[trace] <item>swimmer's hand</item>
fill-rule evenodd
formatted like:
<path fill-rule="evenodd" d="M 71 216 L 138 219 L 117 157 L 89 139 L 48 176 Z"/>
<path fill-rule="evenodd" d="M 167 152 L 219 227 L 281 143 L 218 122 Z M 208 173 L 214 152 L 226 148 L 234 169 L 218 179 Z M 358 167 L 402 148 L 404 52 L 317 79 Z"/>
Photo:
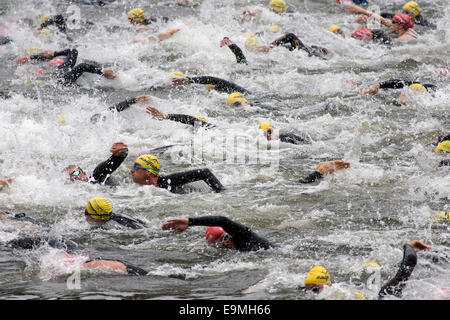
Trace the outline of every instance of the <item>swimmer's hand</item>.
<path fill-rule="evenodd" d="M 4 188 L 2 187 L 8 186 L 15 178 L 13 177 L 9 177 L 11 178 L 6 178 L 0 179 L 0 190 Z"/>
<path fill-rule="evenodd" d="M 369 95 L 373 96 L 374 95 L 378 92 L 380 88 L 380 84 L 378 83 L 376 84 L 370 88 L 362 92 L 361 95 Z"/>
<path fill-rule="evenodd" d="M 190 79 L 187 77 L 183 78 L 180 78 L 172 80 L 172 83 L 176 85 L 187 85 L 189 83 Z"/>
<path fill-rule="evenodd" d="M 258 46 L 254 48 L 253 51 L 257 53 L 266 53 L 272 48 L 268 46 Z"/>
<path fill-rule="evenodd" d="M 172 230 L 174 233 L 181 232 L 187 229 L 189 225 L 189 220 L 186 218 L 177 218 L 169 220 L 162 225 L 162 229 L 165 230 Z"/>
<path fill-rule="evenodd" d="M 175 33 L 180 31 L 182 29 L 177 28 L 173 28 L 165 31 L 158 34 L 158 39 L 161 41 L 169 38 Z"/>
<path fill-rule="evenodd" d="M 150 95 L 141 95 L 136 97 L 136 102 L 142 105 L 144 105 L 150 103 L 151 103 L 152 99 Z"/>
<path fill-rule="evenodd" d="M 321 162 L 317 163 L 316 171 L 320 172 L 323 175 L 332 173 L 338 170 L 349 168 L 350 168 L 350 163 L 342 160 L 331 160 L 333 161 Z"/>
<path fill-rule="evenodd" d="M 422 242 L 418 240 L 413 240 L 409 242 L 408 245 L 413 248 L 416 252 L 419 251 L 425 250 L 427 249 L 431 249 L 431 246 L 427 245 Z"/>
<path fill-rule="evenodd" d="M 105 69 L 103 72 L 103 76 L 108 79 L 113 79 L 117 78 L 117 71 L 112 69 Z"/>
<path fill-rule="evenodd" d="M 27 56 L 21 56 L 19 57 L 18 57 L 13 60 L 12 59 L 12 63 L 24 63 L 28 61 L 29 57 Z"/>
<path fill-rule="evenodd" d="M 150 106 L 149 105 L 146 109 L 146 113 L 150 114 L 154 120 L 155 119 L 160 120 L 167 119 L 168 117 L 167 115 L 155 108 Z"/>
<path fill-rule="evenodd" d="M 220 41 L 220 47 L 227 46 L 228 46 L 233 43 L 231 41 L 228 37 L 224 37 L 223 40 Z"/>
<path fill-rule="evenodd" d="M 123 153 L 121 152 L 126 152 L 128 151 L 128 147 L 125 143 L 121 142 L 117 142 L 113 144 L 110 150 L 110 151 L 113 155 L 114 156 L 119 156 Z"/>

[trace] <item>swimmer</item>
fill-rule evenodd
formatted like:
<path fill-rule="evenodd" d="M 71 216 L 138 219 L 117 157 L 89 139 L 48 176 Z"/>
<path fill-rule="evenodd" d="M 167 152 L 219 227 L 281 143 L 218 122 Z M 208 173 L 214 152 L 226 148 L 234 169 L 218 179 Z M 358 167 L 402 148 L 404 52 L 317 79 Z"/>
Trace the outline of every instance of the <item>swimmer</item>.
<path fill-rule="evenodd" d="M 437 29 L 437 28 L 436 24 L 432 23 L 424 18 L 424 17 L 421 13 L 421 9 L 418 3 L 414 1 L 410 1 L 406 3 L 405 4 L 402 9 L 403 11 L 402 13 L 409 15 L 413 21 L 415 25 L 417 25 L 432 29 Z M 389 13 L 382 13 L 380 14 L 383 18 L 392 19 L 395 14 Z"/>
<path fill-rule="evenodd" d="M 368 95 L 372 96 L 376 94 L 381 89 L 401 89 L 407 87 L 412 90 L 416 94 L 418 94 L 435 91 L 436 90 L 436 86 L 432 84 L 422 84 L 416 81 L 410 81 L 394 79 L 389 80 L 377 83 L 368 89 L 363 91 L 360 95 L 364 96 Z M 393 103 L 396 105 L 400 105 L 408 103 L 408 94 L 404 91 Z"/>
<path fill-rule="evenodd" d="M 384 31 L 380 29 L 371 29 L 364 27 L 355 30 L 352 35 L 352 38 L 357 39 L 363 41 L 371 41 L 376 44 L 386 45 L 386 46 L 390 47 L 393 43 L 391 37 Z"/>
<path fill-rule="evenodd" d="M 263 12 L 263 9 L 259 7 L 254 7 L 256 8 L 247 8 L 240 14 L 235 15 L 233 18 L 241 23 L 249 20 L 253 17 Z M 288 7 L 285 1 L 283 0 L 271 0 L 269 3 L 269 10 L 274 13 L 277 14 L 282 14 L 287 12 L 288 11 Z"/>
<path fill-rule="evenodd" d="M 417 252 L 424 250 L 431 249 L 431 246 L 427 245 L 422 242 L 418 240 L 413 240 L 403 246 L 404 250 L 403 258 L 400 264 L 398 271 L 395 276 L 384 285 L 382 287 L 379 292 L 379 295 L 378 299 L 381 300 L 388 295 L 392 295 L 397 297 L 401 297 L 402 293 L 407 281 L 410 277 L 417 263 Z"/>
<path fill-rule="evenodd" d="M 245 94 L 249 94 L 250 92 L 244 88 L 238 85 L 226 80 L 220 78 L 209 76 L 203 76 L 191 77 L 186 76 L 171 80 L 172 83 L 178 86 L 186 85 L 194 83 L 199 84 L 203 84 L 208 86 L 207 89 L 209 90 L 213 89 L 222 92 L 230 93 L 235 92 L 241 92 Z"/>
<path fill-rule="evenodd" d="M 217 243 L 228 249 L 234 249 L 240 251 L 256 251 L 262 249 L 270 249 L 275 247 L 267 240 L 258 235 L 245 226 L 233 221 L 226 217 L 220 216 L 203 216 L 205 217 L 187 218 L 176 218 L 169 220 L 162 225 L 162 230 L 171 230 L 175 233 L 181 232 L 185 230 L 190 226 L 208 226 L 205 233 L 206 240 L 209 244 L 213 244 Z"/>
<path fill-rule="evenodd" d="M 299 180 L 300 183 L 311 183 L 316 181 L 320 179 L 324 176 L 328 174 L 334 173 L 335 171 L 350 168 L 350 163 L 342 160 L 333 160 L 331 161 L 319 162 L 316 167 L 316 169 L 313 173 L 306 177 Z"/>
<path fill-rule="evenodd" d="M 110 221 L 114 221 L 123 226 L 133 229 L 141 229 L 146 227 L 145 223 L 138 219 L 134 219 L 117 214 L 112 212 L 112 206 L 106 198 L 102 197 L 94 197 L 89 200 L 86 205 L 84 213 L 86 219 L 91 225 L 99 227 L 104 227 Z"/>
<path fill-rule="evenodd" d="M 232 43 L 232 42 L 228 37 L 224 37 L 223 40 L 220 41 L 220 47 L 222 47 L 226 45 L 232 51 L 236 58 L 236 60 L 238 64 L 242 63 L 243 64 L 247 64 L 247 61 L 242 51 L 236 44 Z"/>
<path fill-rule="evenodd" d="M 128 154 L 128 148 L 126 144 L 122 142 L 115 142 L 110 149 L 111 155 L 108 159 L 96 166 L 91 177 L 88 177 L 86 172 L 79 167 L 75 165 L 70 165 L 64 169 L 64 172 L 69 175 L 70 181 L 76 181 L 89 182 L 95 184 L 101 184 L 109 186 L 116 186 L 120 183 L 113 177 L 111 175 L 122 163 L 126 158 Z"/>
<path fill-rule="evenodd" d="M 134 98 L 130 98 L 123 101 L 115 105 L 108 108 L 109 111 L 114 111 L 121 112 L 127 109 L 132 105 L 137 103 L 141 105 L 144 105 L 149 103 L 152 101 L 152 97 L 149 95 L 141 95 Z M 92 116 L 90 120 L 93 124 L 100 120 L 102 114 L 98 113 Z M 103 120 L 105 120 L 105 117 L 103 117 Z"/>
<path fill-rule="evenodd" d="M 149 115 L 151 115 L 153 119 L 160 120 L 170 120 L 181 123 L 189 125 L 195 127 L 200 126 L 209 129 L 216 127 L 216 126 L 210 123 L 204 118 L 200 116 L 192 116 L 184 114 L 166 114 L 155 108 L 151 106 L 147 106 L 146 111 Z"/>
<path fill-rule="evenodd" d="M 435 147 L 435 151 L 438 152 L 446 152 L 450 153 L 450 135 L 444 136 L 442 135 L 438 137 L 437 141 L 434 141 L 427 144 L 427 146 L 430 145 L 434 145 Z"/>
<path fill-rule="evenodd" d="M 259 126 L 259 129 L 263 130 L 265 136 L 268 141 L 276 140 L 278 139 L 283 142 L 287 143 L 296 144 L 296 145 L 301 144 L 306 144 L 310 143 L 309 141 L 293 133 L 280 133 L 277 137 L 273 132 L 274 128 L 270 123 L 266 122 L 261 122 Z"/>
<path fill-rule="evenodd" d="M 57 65 L 56 70 L 51 75 L 55 76 L 60 83 L 64 85 L 73 85 L 84 72 L 93 73 L 101 75 L 108 79 L 115 79 L 117 76 L 117 72 L 112 69 L 103 69 L 99 66 L 87 63 L 81 63 L 75 66 L 78 55 L 78 49 L 66 49 L 61 51 L 46 50 L 39 54 L 27 56 L 21 56 L 16 58 L 11 62 L 16 63 L 25 63 L 28 61 L 33 60 L 41 61 L 50 60 L 49 64 L 53 65 Z M 55 59 L 55 58 L 61 56 L 66 56 L 65 60 Z"/>
<path fill-rule="evenodd" d="M 384 18 L 377 14 L 373 12 L 368 11 L 364 9 L 354 5 L 350 5 L 346 7 L 353 7 L 355 12 L 353 13 L 359 13 L 368 17 L 368 18 L 372 18 L 380 22 L 385 26 L 388 27 L 391 33 L 401 40 L 417 39 L 419 36 L 413 29 L 414 25 L 413 21 L 409 15 L 403 13 L 399 14 L 395 14 L 392 19 L 388 19 Z"/>
<path fill-rule="evenodd" d="M 127 14 L 130 24 L 139 26 L 143 26 L 136 29 L 137 32 L 148 31 L 155 31 L 159 28 L 155 27 L 145 27 L 159 20 L 155 17 L 146 18 L 145 12 L 139 8 L 135 8 L 131 10 Z M 181 30 L 178 28 L 173 28 L 162 32 L 157 35 L 158 40 L 161 41 L 165 40 L 171 37 L 172 35 Z M 153 41 L 152 39 L 148 40 L 144 39 L 134 38 L 133 41 L 134 43 L 139 42 L 144 44 L 147 43 L 152 43 Z M 170 19 L 166 17 L 162 17 L 160 20 L 166 22 Z"/>
<path fill-rule="evenodd" d="M 182 187 L 189 183 L 197 181 L 203 181 L 210 186 L 213 191 L 217 193 L 221 192 L 225 190 L 224 186 L 220 182 L 208 168 L 196 169 L 165 175 L 159 175 L 160 169 L 160 162 L 156 156 L 149 154 L 145 154 L 138 157 L 135 161 L 133 166 L 130 171 L 134 182 L 140 185 L 152 185 L 156 187 L 163 188 L 175 193 L 183 192 Z"/>

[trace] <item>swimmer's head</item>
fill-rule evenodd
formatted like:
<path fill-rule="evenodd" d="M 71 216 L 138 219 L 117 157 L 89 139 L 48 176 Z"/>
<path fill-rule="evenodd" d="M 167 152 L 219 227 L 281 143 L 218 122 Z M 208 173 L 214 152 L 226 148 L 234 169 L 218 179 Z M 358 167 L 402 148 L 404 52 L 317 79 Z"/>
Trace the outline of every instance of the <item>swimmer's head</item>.
<path fill-rule="evenodd" d="M 51 18 L 52 16 L 51 14 L 47 13 L 45 14 L 43 14 L 39 19 L 39 21 L 41 24 L 45 22 Z"/>
<path fill-rule="evenodd" d="M 253 50 L 258 44 L 258 43 L 257 39 L 253 37 L 250 37 L 246 39 L 245 44 L 246 49 L 251 50 Z"/>
<path fill-rule="evenodd" d="M 352 38 L 358 39 L 364 41 L 372 40 L 373 39 L 373 35 L 372 31 L 369 28 L 363 27 L 355 30 L 352 36 Z"/>
<path fill-rule="evenodd" d="M 273 32 L 274 33 L 279 32 L 281 29 L 281 27 L 277 25 L 272 25 L 269 27 L 269 31 Z"/>
<path fill-rule="evenodd" d="M 80 181 L 87 182 L 88 180 L 87 174 L 79 167 L 75 165 L 70 165 L 64 169 L 65 173 L 68 174 L 71 181 L 76 181 L 74 180 Z"/>
<path fill-rule="evenodd" d="M 128 12 L 128 18 L 131 23 L 141 23 L 145 21 L 145 14 L 143 10 L 139 8 L 134 8 Z"/>
<path fill-rule="evenodd" d="M 182 78 L 185 76 L 183 72 L 177 71 L 175 72 L 173 72 L 170 74 L 171 80 Z"/>
<path fill-rule="evenodd" d="M 111 218 L 112 214 L 112 207 L 110 203 L 106 198 L 100 197 L 94 197 L 89 200 L 86 205 L 85 210 L 85 216 L 88 221 L 106 222 Z"/>
<path fill-rule="evenodd" d="M 227 100 L 227 104 L 232 107 L 234 108 L 238 108 L 242 106 L 246 106 L 244 105 L 249 103 L 248 102 L 242 93 L 238 92 L 234 92 L 230 94 L 229 93 Z"/>
<path fill-rule="evenodd" d="M 314 266 L 308 273 L 305 280 L 305 286 L 307 290 L 311 290 L 315 293 L 320 293 L 323 289 L 323 285 L 325 284 L 329 286 L 331 286 L 330 275 L 326 269 L 322 266 Z"/>
<path fill-rule="evenodd" d="M 274 127 L 269 123 L 267 122 L 261 122 L 259 126 L 259 130 L 260 129 L 264 130 L 264 135 L 265 133 L 266 138 L 268 141 L 272 140 L 272 135 Z"/>
<path fill-rule="evenodd" d="M 157 157 L 153 155 L 149 154 L 145 154 L 140 156 L 135 160 L 134 165 L 131 169 L 132 178 L 134 182 L 142 185 L 151 184 L 155 184 L 157 180 L 160 170 L 160 163 Z"/>
<path fill-rule="evenodd" d="M 414 16 L 419 16 L 421 12 L 421 10 L 418 3 L 414 1 L 409 1 L 404 5 L 402 9 L 405 14 L 410 14 L 411 12 Z"/>
<path fill-rule="evenodd" d="M 409 88 L 416 91 L 423 93 L 427 91 L 427 89 L 422 85 L 418 83 L 414 83 L 410 85 Z"/>
<path fill-rule="evenodd" d="M 440 142 L 435 149 L 436 152 L 445 152 L 450 153 L 450 140 L 446 140 L 441 142 Z"/>
<path fill-rule="evenodd" d="M 331 25 L 328 29 L 328 31 L 332 32 L 341 36 L 344 38 L 345 38 L 345 34 L 340 26 L 335 25 Z"/>
<path fill-rule="evenodd" d="M 285 1 L 281 0 L 271 0 L 269 4 L 269 8 L 273 10 L 274 12 L 278 13 L 282 13 L 286 12 L 287 5 L 286 5 Z"/>
<path fill-rule="evenodd" d="M 407 30 L 414 27 L 414 23 L 409 15 L 405 14 L 397 14 L 392 18 L 392 22 L 395 26 L 395 24 L 399 25 L 402 29 Z"/>
<path fill-rule="evenodd" d="M 232 237 L 220 227 L 208 227 L 205 232 L 205 240 L 210 244 L 220 243 L 225 247 L 231 249 L 235 248 L 235 246 L 233 242 Z"/>
<path fill-rule="evenodd" d="M 436 214 L 431 215 L 433 222 L 438 223 L 450 223 L 450 212 L 442 211 Z"/>
<path fill-rule="evenodd" d="M 206 118 L 196 115 L 193 117 L 203 122 L 208 122 Z"/>

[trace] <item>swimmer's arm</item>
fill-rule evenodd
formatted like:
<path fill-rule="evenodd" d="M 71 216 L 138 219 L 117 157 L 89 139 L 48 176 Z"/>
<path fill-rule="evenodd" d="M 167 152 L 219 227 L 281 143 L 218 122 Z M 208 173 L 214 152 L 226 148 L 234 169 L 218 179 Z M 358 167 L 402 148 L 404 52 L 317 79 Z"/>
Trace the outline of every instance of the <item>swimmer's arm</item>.
<path fill-rule="evenodd" d="M 232 236 L 238 233 L 246 233 L 250 230 L 245 226 L 236 222 L 235 222 L 228 218 L 223 216 L 203 216 L 205 217 L 191 218 L 188 219 L 189 226 L 217 226 L 221 227 L 228 233 Z"/>
<path fill-rule="evenodd" d="M 414 82 L 402 80 L 396 79 L 391 79 L 393 80 L 389 80 L 382 82 L 379 83 L 380 87 L 380 89 L 400 89 L 413 83 Z"/>
<path fill-rule="evenodd" d="M 237 63 L 240 63 L 247 64 L 247 61 L 242 51 L 236 44 L 232 43 L 230 39 L 228 37 L 224 37 L 224 38 L 220 43 L 220 47 L 225 46 L 226 44 L 236 57 Z"/>
<path fill-rule="evenodd" d="M 66 31 L 66 23 L 64 17 L 60 14 L 59 14 L 50 18 L 44 22 L 39 25 L 38 27 L 41 27 L 37 30 L 40 30 L 50 25 L 55 25 L 60 31 L 65 33 Z"/>
<path fill-rule="evenodd" d="M 147 95 L 141 95 L 134 98 L 130 98 L 123 101 L 109 108 L 109 110 L 116 110 L 119 112 L 123 111 L 127 109 L 133 104 L 138 103 L 142 105 L 146 104 L 151 102 L 152 100 L 151 96 Z"/>
<path fill-rule="evenodd" d="M 323 176 L 320 172 L 316 171 L 315 171 L 306 177 L 299 180 L 300 183 L 311 183 L 323 178 Z"/>
<path fill-rule="evenodd" d="M 390 13 L 381 13 L 380 16 L 387 19 L 392 19 L 394 16 L 394 14 Z"/>
<path fill-rule="evenodd" d="M 167 119 L 170 120 L 193 126 L 195 126 L 196 123 L 201 123 L 202 126 L 207 124 L 207 122 L 200 120 L 192 116 L 184 114 L 167 114 Z"/>
<path fill-rule="evenodd" d="M 112 220 L 124 226 L 135 230 L 137 229 L 141 229 L 145 227 L 145 223 L 140 220 L 130 218 L 115 214 L 112 214 L 111 219 Z"/>
<path fill-rule="evenodd" d="M 121 142 L 113 143 L 111 150 L 112 155 L 105 161 L 99 164 L 94 170 L 92 176 L 96 182 L 103 183 L 107 177 L 115 171 L 122 163 L 126 158 L 128 154 L 128 150 L 127 145 Z"/>
<path fill-rule="evenodd" d="M 206 84 L 211 84 L 215 86 L 214 89 L 220 91 L 224 91 L 230 93 L 234 91 L 235 91 L 243 93 L 249 93 L 247 90 L 233 83 L 226 80 L 214 77 L 208 76 L 200 76 L 198 77 L 194 77 L 188 78 L 189 82 L 189 83 Z"/>

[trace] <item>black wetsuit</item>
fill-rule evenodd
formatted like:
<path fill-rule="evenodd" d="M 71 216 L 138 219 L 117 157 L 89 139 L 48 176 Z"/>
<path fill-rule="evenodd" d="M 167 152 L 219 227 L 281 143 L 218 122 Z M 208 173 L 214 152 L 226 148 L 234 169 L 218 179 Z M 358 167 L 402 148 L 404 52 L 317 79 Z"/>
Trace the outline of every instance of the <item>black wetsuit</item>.
<path fill-rule="evenodd" d="M 437 28 L 436 24 L 432 23 L 427 20 L 421 15 L 415 17 L 414 24 L 417 25 L 433 29 L 437 29 Z M 384 18 L 388 19 L 392 19 L 393 18 L 395 14 L 389 13 L 381 13 L 380 15 Z"/>
<path fill-rule="evenodd" d="M 291 133 L 280 133 L 279 137 L 280 141 L 287 143 L 296 144 L 296 145 L 301 144 L 307 144 L 310 142 L 305 139 L 295 134 Z"/>
<path fill-rule="evenodd" d="M 406 285 L 406 282 L 410 277 L 417 263 L 417 256 L 416 252 L 412 247 L 405 243 L 404 248 L 404 254 L 397 273 L 394 278 L 389 281 L 380 289 L 379 294 L 379 299 L 381 299 L 387 295 L 393 295 L 397 297 L 401 297 L 402 291 Z"/>
<path fill-rule="evenodd" d="M 199 126 L 204 127 L 208 129 L 216 127 L 215 125 L 211 124 L 206 121 L 196 118 L 196 117 L 184 114 L 167 114 L 168 118 L 167 119 L 196 127 Z"/>
<path fill-rule="evenodd" d="M 246 64 L 247 64 L 247 60 L 242 51 L 236 44 L 232 43 L 233 44 L 228 45 L 228 48 L 232 51 L 236 58 L 237 63 Z"/>
<path fill-rule="evenodd" d="M 432 84 L 421 84 L 420 82 L 414 81 L 409 81 L 396 79 L 392 79 L 390 80 L 384 81 L 379 83 L 380 85 L 380 89 L 400 89 L 410 85 L 413 84 L 417 83 L 423 85 L 427 90 L 428 91 L 432 91 L 436 90 L 436 86 Z"/>
<path fill-rule="evenodd" d="M 66 21 L 64 17 L 60 14 L 57 15 L 53 16 L 48 19 L 42 23 L 40 25 L 41 28 L 45 28 L 50 25 L 55 25 L 61 33 L 66 33 L 67 29 Z"/>
<path fill-rule="evenodd" d="M 127 109 L 133 104 L 137 103 L 137 102 L 136 98 L 129 98 L 115 105 L 108 108 L 109 111 L 114 111 L 121 112 Z M 95 123 L 100 120 L 101 116 L 101 114 L 97 113 L 92 116 L 90 120 L 93 123 Z M 107 119 L 105 118 L 107 117 L 103 117 L 103 120 Z"/>
<path fill-rule="evenodd" d="M 109 186 L 116 186 L 120 183 L 110 175 L 122 164 L 122 163 L 126 158 L 128 154 L 128 149 L 124 149 L 119 156 L 112 155 L 106 160 L 100 163 L 94 170 L 92 175 L 89 180 L 92 183 L 97 184 L 95 183 L 103 184 Z"/>
<path fill-rule="evenodd" d="M 6 246 L 15 249 L 29 249 L 29 250 L 38 248 L 45 245 L 49 245 L 51 247 L 64 250 L 68 252 L 71 252 L 79 248 L 75 242 L 68 240 L 64 240 L 59 238 L 51 237 L 33 236 L 35 237 L 25 237 L 11 240 L 3 244 Z"/>
<path fill-rule="evenodd" d="M 303 50 L 307 52 L 309 56 L 315 56 L 324 59 L 324 56 L 328 53 L 327 49 L 322 47 L 316 46 L 308 46 L 303 43 L 295 34 L 291 33 L 287 33 L 282 37 L 274 41 L 274 44 L 278 46 L 281 45 L 285 47 L 290 51 L 292 51 L 296 49 Z"/>
<path fill-rule="evenodd" d="M 446 160 L 441 160 L 439 164 L 439 167 L 444 166 L 450 166 L 450 159 L 444 159 Z"/>
<path fill-rule="evenodd" d="M 221 216 L 205 216 L 203 217 L 193 218 L 189 218 L 189 226 L 215 226 L 222 227 L 232 238 L 237 250 L 242 251 L 254 251 L 262 249 L 268 249 L 276 247 L 265 239 L 258 235 L 252 231 L 247 227 L 241 224 L 235 222 L 225 217 Z"/>
<path fill-rule="evenodd" d="M 71 85 L 75 83 L 78 79 L 84 72 L 93 73 L 100 75 L 104 74 L 103 73 L 102 68 L 96 65 L 91 64 L 87 63 L 81 63 L 75 66 L 77 60 L 78 54 L 77 49 L 67 49 L 60 51 L 55 51 L 54 57 L 62 56 L 66 56 L 65 61 L 57 67 L 57 69 L 52 75 L 56 77 L 61 84 L 66 85 Z M 48 59 L 42 54 L 31 55 L 30 58 L 32 60 L 38 60 L 43 61 Z"/>
<path fill-rule="evenodd" d="M 9 43 L 13 41 L 8 37 L 6 36 L 0 36 L 0 45 L 4 45 Z"/>
<path fill-rule="evenodd" d="M 208 168 L 204 168 L 202 169 L 197 169 L 165 175 L 159 175 L 157 183 L 157 187 L 167 189 L 172 192 L 176 193 L 183 192 L 182 187 L 186 184 L 197 181 L 203 181 L 209 185 L 216 193 L 218 193 L 225 190 L 224 186 L 220 182 Z"/>
<path fill-rule="evenodd" d="M 390 46 L 393 44 L 392 38 L 383 30 L 379 29 L 371 29 L 373 36 L 372 41 L 375 43 Z"/>
<path fill-rule="evenodd" d="M 214 89 L 221 92 L 225 92 L 230 93 L 235 92 L 239 92 L 243 94 L 249 94 L 250 92 L 244 88 L 238 85 L 226 80 L 215 77 L 209 76 L 200 76 L 196 77 L 188 77 L 189 81 L 189 83 L 204 84 L 204 85 L 209 84 L 214 85 Z"/>
<path fill-rule="evenodd" d="M 145 223 L 142 221 L 138 219 L 134 219 L 120 215 L 113 213 L 110 219 L 111 220 L 116 222 L 123 226 L 133 229 L 141 229 L 146 227 Z"/>
<path fill-rule="evenodd" d="M 322 178 L 323 176 L 320 172 L 316 171 L 315 171 L 306 177 L 299 180 L 300 183 L 311 183 L 316 181 Z"/>

